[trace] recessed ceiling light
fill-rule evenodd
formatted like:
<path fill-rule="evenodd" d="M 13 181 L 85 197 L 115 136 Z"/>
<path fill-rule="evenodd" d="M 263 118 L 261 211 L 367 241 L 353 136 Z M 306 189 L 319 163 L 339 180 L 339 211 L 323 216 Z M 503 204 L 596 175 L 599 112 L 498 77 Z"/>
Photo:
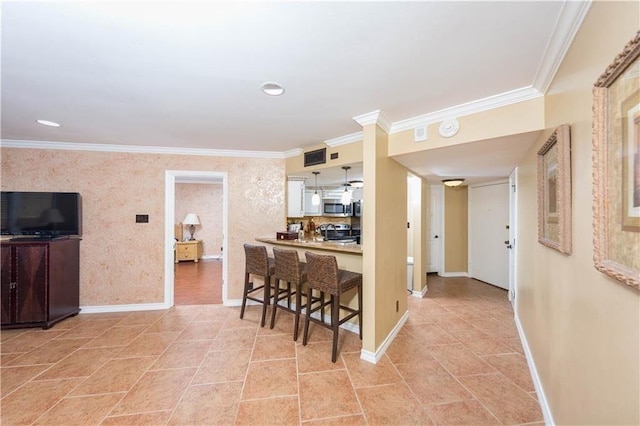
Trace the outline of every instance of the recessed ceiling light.
<path fill-rule="evenodd" d="M 59 127 L 61 126 L 59 123 L 47 120 L 37 120 L 36 119 L 37 123 L 47 126 L 52 127 Z"/>
<path fill-rule="evenodd" d="M 262 85 L 262 91 L 266 94 L 270 96 L 279 96 L 283 94 L 284 93 L 284 89 L 279 83 L 273 82 L 267 82 Z"/>

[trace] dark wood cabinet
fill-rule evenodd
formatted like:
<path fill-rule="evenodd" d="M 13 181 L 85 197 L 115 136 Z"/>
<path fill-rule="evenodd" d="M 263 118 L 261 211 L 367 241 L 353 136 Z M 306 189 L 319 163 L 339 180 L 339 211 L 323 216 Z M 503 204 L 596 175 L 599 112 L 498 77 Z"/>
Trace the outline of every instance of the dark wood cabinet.
<path fill-rule="evenodd" d="M 79 313 L 79 238 L 63 238 L 50 240 L 21 240 L 3 241 L 1 245 L 1 328 L 38 327 L 48 328 L 60 320 Z"/>

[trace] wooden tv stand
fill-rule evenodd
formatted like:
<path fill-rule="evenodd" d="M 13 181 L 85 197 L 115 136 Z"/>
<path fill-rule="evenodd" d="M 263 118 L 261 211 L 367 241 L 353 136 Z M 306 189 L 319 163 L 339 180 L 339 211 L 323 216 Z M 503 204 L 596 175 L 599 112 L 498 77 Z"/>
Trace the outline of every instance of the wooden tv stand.
<path fill-rule="evenodd" d="M 41 327 L 47 329 L 56 323 L 68 317 L 77 315 L 80 311 L 79 304 L 79 238 L 59 238 L 47 240 L 25 238 L 1 242 L 1 328 Z"/>

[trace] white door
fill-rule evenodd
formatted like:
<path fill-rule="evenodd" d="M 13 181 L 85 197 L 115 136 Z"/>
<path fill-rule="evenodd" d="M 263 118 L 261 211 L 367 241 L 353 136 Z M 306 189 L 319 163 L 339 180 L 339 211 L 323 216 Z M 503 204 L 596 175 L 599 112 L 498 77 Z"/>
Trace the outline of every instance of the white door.
<path fill-rule="evenodd" d="M 508 248 L 509 242 L 509 186 L 508 182 L 471 186 L 469 190 L 469 264 L 470 276 L 477 279 L 509 290 L 509 252 Z"/>
<path fill-rule="evenodd" d="M 516 256 L 517 212 L 517 184 L 518 170 L 516 167 L 509 177 L 509 216 L 510 220 L 509 225 L 509 238 L 510 244 L 508 245 L 509 253 L 509 300 L 514 304 L 517 287 L 516 278 Z"/>
<path fill-rule="evenodd" d="M 429 220 L 428 241 L 429 252 L 427 268 L 427 272 L 441 272 L 443 231 L 443 219 L 444 191 L 441 185 L 434 186 L 430 188 Z"/>

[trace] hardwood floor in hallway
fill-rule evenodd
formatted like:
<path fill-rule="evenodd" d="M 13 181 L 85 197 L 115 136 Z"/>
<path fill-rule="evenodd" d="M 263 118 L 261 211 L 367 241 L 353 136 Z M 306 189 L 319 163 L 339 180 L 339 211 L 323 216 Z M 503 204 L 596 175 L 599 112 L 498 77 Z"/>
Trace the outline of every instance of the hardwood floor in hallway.
<path fill-rule="evenodd" d="M 222 259 L 201 259 L 197 262 L 186 261 L 175 264 L 174 299 L 175 305 L 189 305 L 222 304 Z"/>
<path fill-rule="evenodd" d="M 243 320 L 239 319 L 239 308 L 216 305 L 175 306 L 169 310 L 78 315 L 47 329 L 2 330 L 1 401 L 1 425 L 43 424 L 130 425 L 198 424 L 297 425 L 335 424 L 374 425 L 410 425 L 542 424 L 542 417 L 505 291 L 471 279 L 429 277 L 429 292 L 424 299 L 409 297 L 409 320 L 376 365 L 360 360 L 361 342 L 356 334 L 341 330 L 337 363 L 330 363 L 332 332 L 312 323 L 308 345 L 292 341 L 293 315 L 279 311 L 274 329 L 259 326 L 261 307 L 249 306 Z"/>

